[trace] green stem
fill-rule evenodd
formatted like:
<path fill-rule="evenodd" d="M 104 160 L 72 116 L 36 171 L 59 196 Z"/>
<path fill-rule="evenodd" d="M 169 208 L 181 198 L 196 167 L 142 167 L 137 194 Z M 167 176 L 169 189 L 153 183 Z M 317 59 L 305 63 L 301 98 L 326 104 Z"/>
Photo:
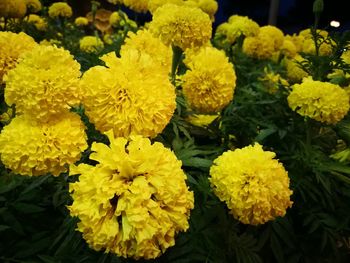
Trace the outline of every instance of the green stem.
<path fill-rule="evenodd" d="M 171 74 L 171 81 L 174 86 L 175 86 L 175 83 L 176 75 L 179 64 L 180 63 L 183 51 L 178 47 L 173 45 L 172 47 L 173 53 L 172 65 Z"/>

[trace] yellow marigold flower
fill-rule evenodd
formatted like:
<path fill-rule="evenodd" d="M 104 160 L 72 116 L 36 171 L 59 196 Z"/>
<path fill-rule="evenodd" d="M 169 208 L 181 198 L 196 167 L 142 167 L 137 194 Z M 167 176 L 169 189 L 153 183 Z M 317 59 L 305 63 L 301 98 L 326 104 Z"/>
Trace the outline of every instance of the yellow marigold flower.
<path fill-rule="evenodd" d="M 81 220 L 78 224 L 78 230 L 83 233 L 83 237 L 92 249 L 101 250 L 107 253 L 111 252 L 123 257 L 141 258 L 150 259 L 158 257 L 168 248 L 175 245 L 175 237 L 178 232 L 187 230 L 189 226 L 188 221 L 190 211 L 194 206 L 193 192 L 189 191 L 185 182 L 186 176 L 181 167 L 181 161 L 177 160 L 175 154 L 158 142 L 151 144 L 150 140 L 139 136 L 132 136 L 130 141 L 120 137 L 115 139 L 112 132 L 108 132 L 110 146 L 99 143 L 93 143 L 90 158 L 99 163 L 94 166 L 82 164 L 76 167 L 72 165 L 70 174 L 80 174 L 79 181 L 69 185 L 69 189 L 72 194 L 73 204 L 68 207 L 72 216 L 76 216 Z"/>
<path fill-rule="evenodd" d="M 6 73 L 17 65 L 17 61 L 20 55 L 24 53 L 33 49 L 37 45 L 33 38 L 22 32 L 18 34 L 10 32 L 0 32 L 0 85 L 3 81 L 3 78 Z"/>
<path fill-rule="evenodd" d="M 42 8 L 41 2 L 38 0 L 25 0 L 27 8 L 31 13 L 35 13 L 39 12 Z"/>
<path fill-rule="evenodd" d="M 292 36 L 290 35 L 286 35 L 284 39 L 287 40 L 292 41 L 296 48 L 297 53 L 298 52 L 302 51 L 303 44 L 304 38 L 303 36 L 298 36 L 300 35 L 293 34 Z"/>
<path fill-rule="evenodd" d="M 259 35 L 261 35 L 266 36 L 273 40 L 274 49 L 277 51 L 282 47 L 284 39 L 284 35 L 282 31 L 276 27 L 274 26 L 269 25 L 261 27 L 260 26 Z"/>
<path fill-rule="evenodd" d="M 84 103 L 87 116 L 91 122 L 95 124 L 96 128 L 102 132 L 112 129 L 117 136 L 142 135 L 146 137 L 154 137 L 161 132 L 170 120 L 176 107 L 175 98 L 175 89 L 170 82 L 168 76 L 161 67 L 150 55 L 130 48 L 127 52 L 123 52 L 122 58 L 117 58 L 114 52 L 102 57 L 102 60 L 106 62 L 107 67 L 97 66 L 90 69 L 85 73 L 82 79 L 82 85 L 84 96 Z"/>
<path fill-rule="evenodd" d="M 38 123 L 31 119 L 25 115 L 21 115 L 14 118 L 9 125 L 5 126 L 0 135 L 0 152 L 1 160 L 5 166 L 14 172 L 23 175 L 36 176 L 51 173 L 56 176 L 67 170 L 67 165 L 72 164 L 79 160 L 83 151 L 87 148 L 85 129 L 84 125 L 78 115 L 69 112 L 65 112 L 58 117 L 47 123 Z"/>
<path fill-rule="evenodd" d="M 0 17 L 11 18 L 20 18 L 24 17 L 27 11 L 26 3 L 25 0 L 1 0 L 0 3 Z"/>
<path fill-rule="evenodd" d="M 265 73 L 263 77 L 259 78 L 260 82 L 261 80 L 266 89 L 268 93 L 272 94 L 276 93 L 280 86 L 281 85 L 285 86 L 289 86 L 289 85 L 288 81 L 287 81 L 278 74 L 272 71 L 268 70 L 268 69 L 266 66 L 264 69 L 264 73 Z"/>
<path fill-rule="evenodd" d="M 293 41 L 289 40 L 285 38 L 282 45 L 281 49 L 281 53 L 287 57 L 288 58 L 294 58 L 297 54 L 297 49 Z"/>
<path fill-rule="evenodd" d="M 236 82 L 236 75 L 233 66 L 223 52 L 212 47 L 203 47 L 198 54 L 193 56 L 190 61 L 184 61 L 189 69 L 182 77 L 183 85 L 182 84 L 184 96 L 192 109 L 202 113 L 211 113 L 220 111 L 232 100 Z"/>
<path fill-rule="evenodd" d="M 284 216 L 288 207 L 291 207 L 293 202 L 289 200 L 292 192 L 289 188 L 289 178 L 287 173 L 282 164 L 275 159 L 275 153 L 263 150 L 261 145 L 256 142 L 254 146 L 248 146 L 243 148 L 225 152 L 214 161 L 213 165 L 210 169 L 210 181 L 215 193 L 221 201 L 224 201 L 227 205 L 234 218 L 245 224 L 257 225 L 263 224 L 280 216 Z"/>
<path fill-rule="evenodd" d="M 80 89 L 79 87 L 80 67 L 79 63 L 75 61 L 72 55 L 66 50 L 52 46 L 47 46 L 39 45 L 30 52 L 25 53 L 15 69 L 11 70 L 5 78 L 6 85 L 5 94 L 5 100 L 8 105 L 16 104 L 16 113 L 29 115 L 38 120 L 45 121 L 53 117 L 54 118 L 72 106 L 80 103 Z"/>
<path fill-rule="evenodd" d="M 244 40 L 242 49 L 245 54 L 251 57 L 253 57 L 259 59 L 268 59 L 272 58 L 276 51 L 274 47 L 274 41 L 269 36 L 259 35 L 255 37 L 246 37 Z"/>
<path fill-rule="evenodd" d="M 210 40 L 212 30 L 211 21 L 208 15 L 198 8 L 194 8 L 185 6 L 179 6 L 172 4 L 167 4 L 158 8 L 153 15 L 153 19 L 150 24 L 149 28 L 152 33 L 157 36 L 167 45 L 173 45 L 179 47 L 183 50 L 193 47 L 201 46 Z"/>
<path fill-rule="evenodd" d="M 121 48 L 120 54 L 122 55 L 130 49 L 135 49 L 141 52 L 146 53 L 152 57 L 156 62 L 159 62 L 165 72 L 168 73 L 171 71 L 172 61 L 172 51 L 170 46 L 164 45 L 162 41 L 158 38 L 154 37 L 148 30 L 139 30 L 136 34 L 132 32 L 128 32 L 128 36 L 125 40 L 125 44 Z"/>
<path fill-rule="evenodd" d="M 212 21 L 214 21 L 214 17 L 216 12 L 217 12 L 218 8 L 218 4 L 216 0 L 198 0 L 197 7 L 198 7 L 203 11 L 209 15 Z"/>
<path fill-rule="evenodd" d="M 283 62 L 284 66 L 285 65 L 287 72 L 287 76 L 290 81 L 294 83 L 301 82 L 302 79 L 308 76 L 308 73 L 302 69 L 298 63 L 305 61 L 305 59 L 299 55 L 297 55 L 292 59 L 285 59 Z"/>
<path fill-rule="evenodd" d="M 39 31 L 45 31 L 47 28 L 47 23 L 43 18 L 39 16 L 34 14 L 30 14 L 28 17 L 28 23 L 32 23 Z"/>
<path fill-rule="evenodd" d="M 303 38 L 302 47 L 301 51 L 308 54 L 314 54 L 316 53 L 316 49 L 313 37 L 310 29 L 306 29 L 299 32 L 299 36 Z M 328 43 L 321 39 L 318 39 L 319 45 L 319 54 L 323 56 L 327 56 L 331 54 L 332 52 L 332 47 L 330 43 Z M 317 30 L 317 33 L 323 37 L 325 40 L 328 36 L 328 32 L 324 30 Z"/>
<path fill-rule="evenodd" d="M 249 36 L 256 36 L 259 32 L 259 25 L 254 21 L 245 16 L 234 15 L 229 18 L 229 22 L 224 23 L 218 26 L 216 31 L 216 35 L 223 35 L 225 36 L 227 41 L 231 44 L 233 44 L 240 35 Z"/>
<path fill-rule="evenodd" d="M 184 1 L 182 0 L 149 0 L 148 3 L 148 10 L 152 13 L 158 8 L 166 4 L 171 4 L 180 5 L 178 6 L 184 5 Z"/>
<path fill-rule="evenodd" d="M 79 45 L 80 43 L 80 50 L 81 50 L 88 53 L 92 53 L 97 52 L 102 49 L 104 48 L 104 46 L 103 41 L 99 38 L 95 36 L 85 36 L 80 40 Z"/>
<path fill-rule="evenodd" d="M 88 19 L 85 17 L 77 17 L 75 20 L 75 25 L 80 27 L 88 25 L 89 23 Z"/>
<path fill-rule="evenodd" d="M 55 2 L 57 3 L 53 3 L 49 8 L 48 13 L 51 18 L 64 17 L 71 17 L 73 13 L 72 10 L 72 9 L 67 3 L 63 2 Z"/>
<path fill-rule="evenodd" d="M 205 127 L 209 126 L 212 122 L 220 116 L 220 113 L 218 113 L 213 115 L 195 114 L 190 115 L 185 119 L 194 126 Z"/>
<path fill-rule="evenodd" d="M 110 25 L 115 27 L 118 26 L 121 19 L 121 18 L 118 12 L 113 12 L 110 17 L 109 20 Z"/>
<path fill-rule="evenodd" d="M 132 10 L 138 12 L 142 12 L 144 13 L 148 11 L 148 0 L 123 0 L 123 4 Z"/>
<path fill-rule="evenodd" d="M 303 116 L 309 117 L 318 121 L 328 124 L 335 124 L 341 120 L 349 112 L 349 97 L 346 91 L 339 86 L 331 83 L 310 80 L 306 79 L 303 83 L 294 85 L 292 91 L 288 97 L 288 103 L 290 108 Z"/>

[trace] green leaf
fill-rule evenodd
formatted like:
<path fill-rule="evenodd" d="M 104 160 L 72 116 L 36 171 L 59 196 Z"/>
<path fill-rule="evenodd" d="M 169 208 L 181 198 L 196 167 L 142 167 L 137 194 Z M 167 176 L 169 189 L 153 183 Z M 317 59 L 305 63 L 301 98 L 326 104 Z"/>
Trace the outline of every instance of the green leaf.
<path fill-rule="evenodd" d="M 6 225 L 0 225 L 0 232 L 4 231 L 8 229 L 10 229 L 10 227 Z"/>
<path fill-rule="evenodd" d="M 278 263 L 283 263 L 285 262 L 283 254 L 283 250 L 279 242 L 279 241 L 275 235 L 272 235 L 270 241 L 270 245 L 273 253 Z"/>
<path fill-rule="evenodd" d="M 38 213 L 44 211 L 45 209 L 39 206 L 27 203 L 19 202 L 14 204 L 13 205 L 13 206 L 16 210 L 25 214 Z"/>
<path fill-rule="evenodd" d="M 33 190 L 34 189 L 38 187 L 46 181 L 50 176 L 51 175 L 44 175 L 46 176 L 41 176 L 41 177 L 37 179 L 36 177 L 33 182 L 25 189 L 24 190 L 22 193 L 22 195 Z"/>
<path fill-rule="evenodd" d="M 200 168 L 210 168 L 212 164 L 212 161 L 207 159 L 197 157 L 193 157 L 191 158 L 182 160 L 184 166 Z"/>

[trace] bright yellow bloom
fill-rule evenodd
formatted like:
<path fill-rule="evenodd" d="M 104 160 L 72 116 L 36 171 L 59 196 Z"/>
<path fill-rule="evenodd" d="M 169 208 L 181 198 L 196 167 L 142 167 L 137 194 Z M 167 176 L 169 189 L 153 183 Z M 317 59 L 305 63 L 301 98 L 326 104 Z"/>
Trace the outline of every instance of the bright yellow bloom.
<path fill-rule="evenodd" d="M 233 44 L 240 35 L 249 36 L 256 36 L 259 32 L 259 25 L 254 21 L 245 16 L 234 15 L 229 18 L 229 22 L 224 23 L 218 26 L 216 32 L 216 36 L 223 35 L 226 39 L 224 40 L 228 42 L 228 43 Z"/>
<path fill-rule="evenodd" d="M 212 21 L 214 21 L 214 17 L 216 12 L 217 12 L 218 8 L 218 4 L 216 0 L 197 0 L 197 4 L 196 6 L 200 8 L 203 11 L 209 15 Z"/>
<path fill-rule="evenodd" d="M 132 10 L 137 12 L 141 12 L 144 13 L 148 11 L 148 0 L 123 0 L 123 4 Z"/>
<path fill-rule="evenodd" d="M 160 7 L 154 12 L 152 21 L 149 26 L 150 31 L 155 35 L 160 37 L 161 40 L 167 45 L 171 44 L 184 50 L 188 48 L 201 46 L 210 40 L 212 31 L 211 21 L 208 15 L 198 8 L 194 8 L 185 6 L 179 6 L 172 4 L 167 4 Z"/>
<path fill-rule="evenodd" d="M 191 57 L 190 61 L 185 60 L 186 66 L 190 69 L 182 76 L 183 84 L 183 92 L 187 102 L 188 102 L 190 107 L 201 113 L 212 113 L 221 111 L 232 100 L 236 82 L 236 75 L 232 64 L 228 60 L 225 53 L 212 47 L 205 47 L 200 50 L 198 54 Z"/>
<path fill-rule="evenodd" d="M 25 115 L 18 116 L 13 119 L 9 125 L 5 126 L 0 135 L 0 152 L 1 160 L 5 166 L 14 172 L 23 175 L 36 176 L 51 173 L 56 176 L 67 170 L 67 165 L 72 164 L 79 160 L 83 151 L 87 148 L 85 129 L 84 125 L 78 115 L 69 112 L 65 112 L 56 118 L 47 123 L 37 123 L 32 119 Z"/>
<path fill-rule="evenodd" d="M 22 54 L 33 49 L 37 45 L 33 38 L 29 36 L 22 32 L 18 33 L 18 34 L 10 32 L 0 32 L 0 85 L 3 81 L 3 76 L 10 70 L 14 68 L 17 64 L 18 59 L 20 56 Z"/>
<path fill-rule="evenodd" d="M 28 17 L 28 23 L 32 23 L 39 31 L 45 31 L 47 28 L 47 23 L 43 18 L 39 16 L 34 14 L 30 14 Z"/>
<path fill-rule="evenodd" d="M 85 17 L 78 17 L 74 20 L 76 21 L 74 22 L 76 26 L 80 26 L 80 27 L 88 25 L 89 23 L 88 19 Z"/>
<path fill-rule="evenodd" d="M 5 94 L 5 100 L 8 105 L 16 104 L 16 113 L 29 115 L 38 120 L 44 122 L 51 118 L 55 118 L 72 106 L 80 103 L 80 89 L 79 87 L 80 67 L 79 63 L 75 61 L 72 55 L 67 51 L 61 48 L 39 45 L 30 52 L 25 53 L 15 69 L 11 70 L 5 78 L 6 85 Z"/>
<path fill-rule="evenodd" d="M 117 58 L 114 52 L 103 56 L 102 60 L 106 62 L 107 67 L 97 66 L 90 69 L 85 73 L 82 79 L 82 85 L 84 96 L 84 103 L 87 116 L 92 123 L 94 123 L 97 129 L 103 132 L 113 129 L 116 136 L 142 135 L 146 137 L 154 137 L 161 132 L 170 120 L 176 107 L 175 98 L 175 89 L 170 82 L 168 76 L 161 67 L 150 55 L 130 48 L 127 52 L 123 52 L 122 58 Z"/>
<path fill-rule="evenodd" d="M 154 37 L 148 30 L 139 30 L 136 34 L 130 31 L 127 38 L 125 40 L 125 44 L 121 48 L 120 54 L 122 55 L 130 49 L 135 49 L 140 52 L 145 53 L 151 56 L 155 61 L 160 63 L 162 69 L 167 73 L 171 72 L 172 61 L 172 51 L 170 46 L 164 45 L 162 41 L 158 38 Z"/>
<path fill-rule="evenodd" d="M 287 72 L 287 76 L 290 81 L 294 83 L 302 82 L 301 81 L 302 79 L 308 76 L 308 73 L 302 69 L 300 65 L 298 63 L 305 61 L 305 59 L 299 55 L 297 55 L 292 59 L 285 59 L 283 62 L 284 66 L 285 65 Z"/>
<path fill-rule="evenodd" d="M 80 46 L 80 50 L 81 50 L 88 53 L 92 53 L 97 52 L 102 49 L 104 48 L 104 46 L 103 41 L 99 38 L 95 36 L 84 36 L 79 42 Z"/>
<path fill-rule="evenodd" d="M 316 54 L 316 49 L 314 40 L 310 29 L 306 29 L 299 32 L 299 36 L 303 38 L 302 46 L 302 50 L 301 51 L 308 54 Z M 323 56 L 327 56 L 331 54 L 332 52 L 332 48 L 331 44 L 324 41 L 328 36 L 328 32 L 324 30 L 317 30 L 317 33 L 324 39 L 318 39 L 319 49 L 319 54 Z"/>
<path fill-rule="evenodd" d="M 24 17 L 27 11 L 26 3 L 25 0 L 1 0 L 0 3 L 0 17 L 11 18 L 20 18 Z"/>
<path fill-rule="evenodd" d="M 118 12 L 113 12 L 110 17 L 109 20 L 110 25 L 115 27 L 118 26 L 121 19 L 121 18 Z"/>
<path fill-rule="evenodd" d="M 299 36 L 299 35 L 294 34 L 291 36 L 292 35 L 287 35 L 285 36 L 285 40 L 287 40 L 292 41 L 296 48 L 297 53 L 298 52 L 302 51 L 303 44 L 304 38 L 303 36 Z"/>
<path fill-rule="evenodd" d="M 31 13 L 35 13 L 39 12 L 42 8 L 41 2 L 38 0 L 25 0 L 27 8 Z"/>
<path fill-rule="evenodd" d="M 72 9 L 67 3 L 63 2 L 55 2 L 57 3 L 53 3 L 49 8 L 48 13 L 51 18 L 62 17 L 71 17 L 73 13 L 72 10 Z"/>
<path fill-rule="evenodd" d="M 178 6 L 184 5 L 184 1 L 182 0 L 149 0 L 148 3 L 148 8 L 151 13 L 154 13 L 155 10 L 160 7 L 166 4 L 171 4 L 180 5 Z"/>
<path fill-rule="evenodd" d="M 213 165 L 210 169 L 210 181 L 215 193 L 221 201 L 225 202 L 236 220 L 237 218 L 241 223 L 254 225 L 263 224 L 280 216 L 284 216 L 288 207 L 293 203 L 290 199 L 292 192 L 289 188 L 289 178 L 287 173 L 282 164 L 275 159 L 275 153 L 263 150 L 261 145 L 257 143 L 253 146 L 248 146 L 243 148 L 225 152 L 215 160 Z"/>
<path fill-rule="evenodd" d="M 297 49 L 293 41 L 292 41 L 288 39 L 284 38 L 284 40 L 281 48 L 281 52 L 285 57 L 290 58 L 294 58 L 297 54 Z"/>
<path fill-rule="evenodd" d="M 285 86 L 289 86 L 289 83 L 283 78 L 278 74 L 274 72 L 269 70 L 265 67 L 264 69 L 264 73 L 265 73 L 263 77 L 259 78 L 260 82 L 261 80 L 266 89 L 268 93 L 272 94 L 276 93 L 279 88 L 281 85 Z"/>
<path fill-rule="evenodd" d="M 78 230 L 83 233 L 83 237 L 92 249 L 110 252 L 122 257 L 126 257 L 151 259 L 160 256 L 168 248 L 175 245 L 175 237 L 178 232 L 187 230 L 189 226 L 188 221 L 190 211 L 194 206 L 193 192 L 189 191 L 185 182 L 186 176 L 181 167 L 181 161 L 178 160 L 173 152 L 158 142 L 151 144 L 150 140 L 139 136 L 133 136 L 130 141 L 121 137 L 115 139 L 112 132 L 108 132 L 110 146 L 99 143 L 93 143 L 90 158 L 99 163 L 94 166 L 82 164 L 76 167 L 72 165 L 70 174 L 80 174 L 79 181 L 70 184 L 69 189 L 72 193 L 73 203 L 69 208 L 71 215 L 79 217 Z"/>
<path fill-rule="evenodd" d="M 302 84 L 295 84 L 292 91 L 288 97 L 288 103 L 290 108 L 303 116 L 309 117 L 318 121 L 328 124 L 335 124 L 341 120 L 349 112 L 349 97 L 346 91 L 337 85 L 330 83 L 305 79 Z"/>

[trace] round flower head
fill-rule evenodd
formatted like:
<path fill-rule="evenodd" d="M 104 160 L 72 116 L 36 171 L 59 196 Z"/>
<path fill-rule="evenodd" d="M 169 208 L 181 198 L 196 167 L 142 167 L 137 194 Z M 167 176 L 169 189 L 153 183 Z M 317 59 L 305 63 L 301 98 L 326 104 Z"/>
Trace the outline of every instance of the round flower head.
<path fill-rule="evenodd" d="M 183 50 L 187 48 L 201 46 L 210 40 L 212 30 L 211 21 L 208 15 L 198 8 L 194 8 L 185 6 L 179 6 L 172 4 L 167 4 L 160 7 L 154 12 L 152 21 L 149 26 L 150 31 L 155 35 L 160 37 L 161 40 L 167 45 L 173 45 L 179 47 Z"/>
<path fill-rule="evenodd" d="M 236 76 L 233 66 L 223 52 L 212 47 L 203 47 L 197 55 L 193 55 L 188 59 L 185 60 L 186 66 L 190 69 L 182 76 L 183 84 L 183 92 L 186 99 L 192 109 L 202 113 L 215 113 L 220 111 L 232 100 L 236 82 Z"/>
<path fill-rule="evenodd" d="M 25 15 L 27 11 L 26 3 L 25 0 L 1 0 L 0 3 L 0 17 L 11 18 L 23 18 Z"/>
<path fill-rule="evenodd" d="M 129 49 L 135 49 L 140 52 L 145 53 L 149 55 L 157 62 L 159 62 L 165 72 L 168 73 L 170 72 L 172 63 L 172 51 L 170 47 L 163 44 L 163 43 L 160 39 L 155 37 L 147 30 L 139 30 L 136 34 L 130 31 L 127 38 L 125 40 L 125 44 L 121 48 L 120 53 L 122 57 L 124 53 L 128 52 Z"/>
<path fill-rule="evenodd" d="M 22 57 L 16 68 L 10 71 L 5 78 L 6 85 L 5 94 L 5 100 L 8 105 L 16 104 L 16 113 L 32 115 L 36 119 L 44 122 L 61 114 L 61 112 L 71 107 L 80 103 L 80 91 L 79 87 L 80 67 L 79 63 L 75 61 L 72 55 L 67 51 L 62 48 L 58 48 L 53 46 L 47 46 L 39 45 L 30 52 L 25 53 Z"/>
<path fill-rule="evenodd" d="M 228 43 L 233 44 L 239 36 L 243 35 L 246 36 L 256 36 L 259 32 L 259 25 L 254 21 L 245 16 L 234 15 L 229 18 L 229 22 L 228 23 L 224 23 L 218 26 L 216 31 L 216 35 L 221 35 L 225 36 L 226 40 Z"/>
<path fill-rule="evenodd" d="M 37 30 L 41 31 L 45 31 L 47 28 L 47 23 L 43 18 L 39 16 L 34 14 L 30 14 L 27 21 L 35 26 Z"/>
<path fill-rule="evenodd" d="M 31 13 L 35 13 L 39 12 L 42 8 L 41 2 L 38 0 L 25 0 L 27 8 Z"/>
<path fill-rule="evenodd" d="M 5 166 L 14 172 L 23 175 L 36 176 L 51 173 L 56 176 L 67 170 L 67 165 L 72 164 L 79 160 L 83 151 L 87 148 L 85 129 L 84 125 L 78 115 L 66 111 L 57 118 L 46 123 L 38 123 L 32 119 L 25 115 L 21 115 L 14 118 L 9 125 L 5 126 L 0 135 L 0 152 L 1 160 Z"/>
<path fill-rule="evenodd" d="M 97 129 L 103 132 L 113 129 L 116 136 L 142 135 L 146 137 L 153 137 L 160 133 L 168 123 L 173 114 L 176 106 L 175 99 L 175 89 L 170 82 L 168 76 L 161 67 L 159 63 L 155 61 L 148 54 L 140 52 L 131 48 L 128 52 L 124 52 L 122 58 L 117 58 L 114 53 L 110 53 L 102 57 L 102 60 L 106 62 L 107 67 L 97 66 L 90 69 L 85 73 L 82 79 L 82 87 L 84 95 L 83 102 L 85 106 L 86 113 L 92 123 L 94 123 Z"/>
<path fill-rule="evenodd" d="M 276 27 L 274 26 L 267 25 L 267 26 L 260 27 L 259 34 L 260 35 L 270 37 L 268 38 L 272 39 L 273 45 L 275 50 L 279 50 L 282 47 L 284 39 L 284 35 L 282 31 Z"/>
<path fill-rule="evenodd" d="M 22 32 L 18 33 L 18 34 L 10 32 L 0 32 L 0 84 L 3 82 L 3 78 L 5 74 L 16 66 L 19 56 L 24 53 L 33 49 L 37 45 L 33 38 L 29 36 Z"/>
<path fill-rule="evenodd" d="M 346 91 L 337 85 L 330 83 L 306 79 L 302 84 L 295 84 L 292 91 L 288 97 L 288 103 L 290 108 L 303 116 L 306 116 L 321 122 L 328 124 L 335 124 L 341 120 L 349 112 L 349 97 Z"/>
<path fill-rule="evenodd" d="M 49 8 L 48 13 L 51 18 L 64 17 L 71 17 L 73 13 L 72 10 L 72 9 L 67 3 L 63 2 L 55 2 L 57 3 L 53 3 Z"/>
<path fill-rule="evenodd" d="M 69 189 L 72 193 L 73 203 L 69 208 L 71 215 L 79 217 L 78 229 L 91 248 L 117 254 L 117 256 L 149 259 L 159 257 L 168 247 L 175 245 L 175 236 L 178 232 L 187 230 L 189 226 L 188 221 L 190 211 L 194 205 L 193 192 L 189 191 L 185 182 L 186 176 L 181 167 L 181 161 L 177 160 L 175 154 L 158 142 L 151 144 L 150 140 L 139 136 L 131 137 L 130 141 L 124 138 L 113 138 L 113 132 L 108 132 L 110 146 L 99 143 L 93 143 L 90 158 L 99 163 L 94 166 L 83 164 L 71 168 L 70 174 L 80 174 L 78 182 L 70 184 Z"/>
<path fill-rule="evenodd" d="M 303 44 L 304 38 L 304 37 L 294 34 L 292 35 L 286 35 L 284 39 L 287 40 L 292 41 L 296 48 L 296 52 L 298 52 L 302 51 Z"/>
<path fill-rule="evenodd" d="M 121 18 L 118 12 L 113 12 L 110 17 L 109 20 L 110 25 L 116 27 L 118 26 L 120 21 L 121 21 Z"/>
<path fill-rule="evenodd" d="M 300 63 L 306 60 L 305 59 L 299 55 L 297 55 L 292 59 L 287 59 L 283 60 L 283 64 L 285 65 L 287 72 L 287 76 L 290 81 L 294 83 L 297 83 L 302 81 L 302 79 L 308 76 L 308 73 L 302 69 L 299 63 Z"/>
<path fill-rule="evenodd" d="M 297 49 L 294 43 L 290 40 L 285 38 L 283 42 L 283 44 L 281 48 L 281 53 L 285 56 L 289 58 L 294 58 L 297 54 Z"/>
<path fill-rule="evenodd" d="M 217 13 L 218 8 L 218 4 L 216 0 L 197 0 L 196 6 L 200 8 L 201 10 L 209 15 L 212 21 L 214 21 L 215 16 L 214 18 L 216 11 Z M 188 0 L 187 2 L 189 2 Z"/>
<path fill-rule="evenodd" d="M 291 207 L 292 203 L 290 199 L 292 192 L 289 188 L 289 178 L 287 173 L 282 164 L 275 159 L 275 153 L 263 150 L 261 145 L 256 143 L 254 146 L 248 146 L 243 148 L 225 152 L 214 161 L 213 165 L 210 169 L 210 181 L 215 193 L 221 201 L 224 201 L 227 205 L 234 218 L 245 224 L 258 225 L 274 219 L 279 216 L 284 216 L 288 207 Z"/>
<path fill-rule="evenodd" d="M 80 50 L 81 50 L 88 53 L 92 53 L 97 52 L 102 49 L 104 48 L 104 46 L 103 41 L 99 38 L 95 36 L 84 36 L 79 42 L 80 46 Z"/>
<path fill-rule="evenodd" d="M 89 23 L 88 19 L 85 17 L 77 17 L 75 20 L 75 25 L 80 27 L 88 25 Z"/>

